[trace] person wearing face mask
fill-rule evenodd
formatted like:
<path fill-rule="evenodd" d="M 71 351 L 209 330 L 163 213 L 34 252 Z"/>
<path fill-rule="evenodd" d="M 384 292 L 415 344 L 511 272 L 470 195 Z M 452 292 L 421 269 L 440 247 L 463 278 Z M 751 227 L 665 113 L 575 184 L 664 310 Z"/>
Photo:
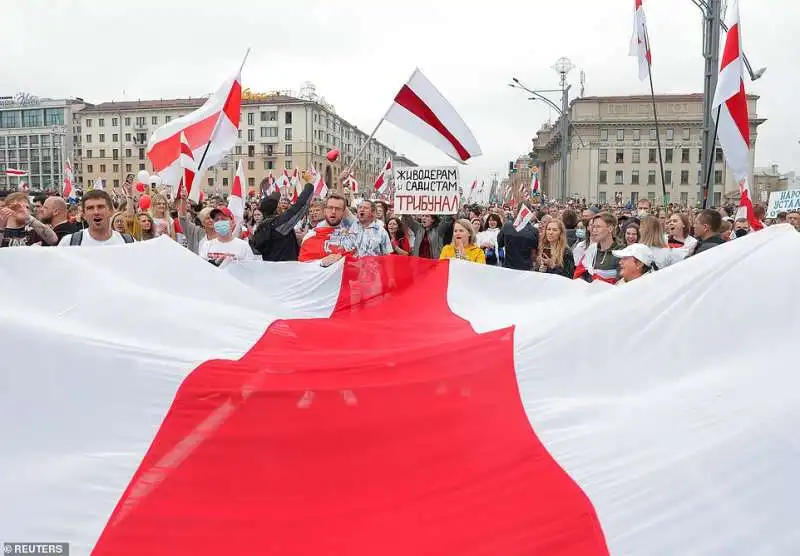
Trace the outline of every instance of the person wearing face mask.
<path fill-rule="evenodd" d="M 640 220 L 646 216 L 650 215 L 650 211 L 652 207 L 650 200 L 646 198 L 638 199 L 637 206 L 637 216 Z"/>
<path fill-rule="evenodd" d="M 235 218 L 230 210 L 225 206 L 211 211 L 210 216 L 212 220 L 216 237 L 200 246 L 199 255 L 216 266 L 236 261 L 258 260 L 247 241 L 234 237 L 235 225 Z"/>

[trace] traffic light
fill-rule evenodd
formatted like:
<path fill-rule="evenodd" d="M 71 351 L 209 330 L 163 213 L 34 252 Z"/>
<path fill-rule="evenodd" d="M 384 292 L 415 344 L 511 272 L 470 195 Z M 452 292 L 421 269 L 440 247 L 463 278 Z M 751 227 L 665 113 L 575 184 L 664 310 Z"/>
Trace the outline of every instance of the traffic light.
<path fill-rule="evenodd" d="M 509 164 L 509 173 L 513 173 L 514 171 L 514 161 L 510 161 Z"/>

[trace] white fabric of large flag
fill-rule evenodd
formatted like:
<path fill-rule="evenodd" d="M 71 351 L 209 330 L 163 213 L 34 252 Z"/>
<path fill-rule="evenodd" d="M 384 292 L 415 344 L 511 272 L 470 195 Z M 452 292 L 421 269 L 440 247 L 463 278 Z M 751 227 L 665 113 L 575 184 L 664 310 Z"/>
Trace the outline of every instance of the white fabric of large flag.
<path fill-rule="evenodd" d="M 630 50 L 629 55 L 637 58 L 639 71 L 639 78 L 643 81 L 648 79 L 651 70 L 652 56 L 646 26 L 646 19 L 643 4 L 643 0 L 634 0 L 634 28 L 630 46 Z"/>
<path fill-rule="evenodd" d="M 416 69 L 409 80 L 398 93 L 384 119 L 398 127 L 426 141 L 457 161 L 463 163 L 473 157 L 479 156 L 482 152 L 474 136 L 464 121 L 454 108 L 418 68 Z"/>
<path fill-rule="evenodd" d="M 800 415 L 795 354 L 788 349 L 800 336 L 800 322 L 786 306 L 800 270 L 800 234 L 786 224 L 744 237 L 618 287 L 471 263 L 386 256 L 338 263 L 329 268 L 307 263 L 248 263 L 216 268 L 165 237 L 130 245 L 84 249 L 0 249 L 0 274 L 7 289 L 27 294 L 5 297 L 0 325 L 0 351 L 24 354 L 25 364 L 4 366 L 0 402 L 0 492 L 3 539 L 69 540 L 72 554 L 97 556 L 243 554 L 257 544 L 259 554 L 433 555 L 473 554 L 591 556 L 712 556 L 791 555 L 800 553 L 796 433 Z M 661 353 L 646 362 L 598 366 L 598 356 L 611 346 L 628 354 Z M 730 342 L 730 327 L 718 326 L 720 313 L 737 323 L 768 313 L 748 329 L 747 342 Z M 637 307 L 609 326 L 609 307 Z M 358 289 L 369 281 L 381 291 L 376 297 L 358 298 Z M 725 346 L 725 362 L 708 346 Z M 31 349 L 44 336 L 49 349 Z M 676 298 L 682 310 L 676 327 Z"/>

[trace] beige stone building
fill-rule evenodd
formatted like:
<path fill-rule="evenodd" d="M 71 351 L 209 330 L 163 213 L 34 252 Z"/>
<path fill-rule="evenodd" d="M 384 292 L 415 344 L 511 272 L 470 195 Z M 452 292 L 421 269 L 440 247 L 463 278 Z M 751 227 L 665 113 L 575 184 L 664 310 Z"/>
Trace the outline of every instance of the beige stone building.
<path fill-rule="evenodd" d="M 620 198 L 624 203 L 648 197 L 653 202 L 662 197 L 658 153 L 651 98 L 647 96 L 620 96 L 616 97 L 587 97 L 575 99 L 569 107 L 572 124 L 567 183 L 568 195 L 592 202 L 611 203 Z M 703 100 L 702 94 L 656 95 L 666 191 L 670 201 L 686 205 L 698 203 L 701 198 L 701 184 L 706 180 L 701 171 Z M 547 197 L 559 197 L 561 177 L 561 144 L 560 121 L 542 128 L 534 139 L 533 148 L 534 162 L 540 165 L 540 181 Z M 726 167 L 720 146 L 716 148 L 712 180 L 714 186 L 712 203 L 719 206 L 724 193 L 739 189 Z M 748 103 L 750 117 L 752 157 L 755 149 L 758 128 L 765 120 L 757 117 L 757 96 L 749 96 Z"/>
<path fill-rule="evenodd" d="M 228 192 L 239 160 L 243 161 L 247 186 L 257 189 L 264 178 L 271 174 L 277 178 L 285 170 L 306 169 L 313 165 L 330 185 L 347 166 L 367 139 L 368 135 L 336 114 L 332 106 L 317 98 L 301 98 L 285 93 L 256 94 L 245 91 L 243 95 L 238 141 L 233 151 L 220 163 L 206 171 L 200 181 L 207 192 Z M 122 102 L 108 102 L 89 107 L 80 112 L 81 142 L 77 163 L 82 167 L 82 184 L 86 186 L 98 178 L 104 179 L 107 185 L 115 186 L 123 183 L 126 175 L 141 170 L 153 171 L 145 152 L 152 131 L 165 123 L 189 113 L 203 104 L 206 98 Z M 353 171 L 362 191 L 371 185 L 389 157 L 396 153 L 373 139 Z M 328 161 L 325 155 L 333 148 L 338 148 L 342 154 L 334 164 Z"/>

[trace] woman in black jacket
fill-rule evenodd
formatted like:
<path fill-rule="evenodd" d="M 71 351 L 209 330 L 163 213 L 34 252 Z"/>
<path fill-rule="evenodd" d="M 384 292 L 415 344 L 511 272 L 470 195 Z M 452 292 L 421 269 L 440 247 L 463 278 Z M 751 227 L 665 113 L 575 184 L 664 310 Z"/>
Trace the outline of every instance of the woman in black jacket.
<path fill-rule="evenodd" d="M 249 240 L 253 251 L 261 255 L 263 261 L 296 261 L 299 254 L 299 245 L 294 230 L 295 226 L 306 214 L 313 195 L 314 187 L 310 182 L 312 177 L 304 171 L 301 177 L 307 182 L 296 203 L 280 214 L 276 213 L 281 194 L 275 193 L 261 201 L 260 208 L 263 215 L 263 220 Z"/>
<path fill-rule="evenodd" d="M 539 254 L 537 260 L 536 269 L 540 272 L 560 275 L 572 279 L 575 271 L 575 264 L 572 252 L 567 245 L 566 230 L 561 220 L 551 220 L 547 225 L 545 231 L 541 236 Z"/>

